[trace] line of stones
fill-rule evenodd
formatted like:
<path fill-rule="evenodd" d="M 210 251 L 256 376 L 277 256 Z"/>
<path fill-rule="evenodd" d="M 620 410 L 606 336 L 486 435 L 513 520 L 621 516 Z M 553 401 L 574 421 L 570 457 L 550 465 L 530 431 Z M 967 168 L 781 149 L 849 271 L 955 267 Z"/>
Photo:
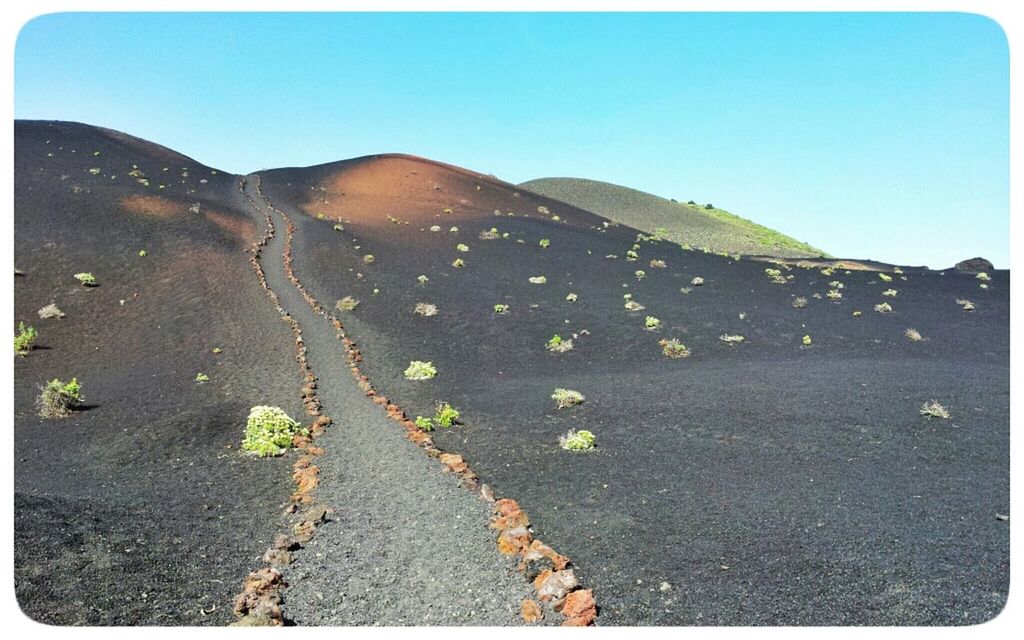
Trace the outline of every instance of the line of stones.
<path fill-rule="evenodd" d="M 272 204 L 262 190 L 261 183 L 257 177 L 256 189 L 265 204 L 286 222 L 286 234 L 284 263 L 287 276 L 300 292 L 313 311 L 331 322 L 344 347 L 346 360 L 359 388 L 376 404 L 384 407 L 389 418 L 399 423 L 405 430 L 407 438 L 443 464 L 446 471 L 456 474 L 465 488 L 476 493 L 493 505 L 490 527 L 498 531 L 497 548 L 501 554 L 519 557 L 518 569 L 533 583 L 537 599 L 562 615 L 564 626 L 588 626 L 594 623 L 597 612 L 592 590 L 581 588 L 568 557 L 561 555 L 532 535 L 528 517 L 515 500 L 508 498 L 496 499 L 489 485 L 482 483 L 461 455 L 442 451 L 434 445 L 432 438 L 415 424 L 402 409 L 374 389 L 369 379 L 359 368 L 362 355 L 355 342 L 348 337 L 340 320 L 320 304 L 306 289 L 293 271 L 291 247 L 295 226 L 290 217 Z M 543 619 L 543 610 L 536 600 L 524 599 L 521 605 L 521 614 L 525 622 L 536 622 Z"/>
<path fill-rule="evenodd" d="M 263 250 L 274 235 L 275 229 L 271 216 L 265 212 L 266 233 L 248 249 L 250 263 L 261 285 L 278 312 L 291 328 L 296 348 L 296 359 L 305 383 L 301 391 L 305 411 L 312 421 L 308 436 L 295 436 L 292 444 L 304 454 L 293 464 L 293 480 L 296 485 L 284 514 L 290 521 L 289 533 L 280 533 L 262 557 L 264 565 L 251 573 L 243 580 L 243 589 L 234 600 L 235 626 L 283 626 L 282 591 L 287 586 L 281 570 L 292 561 L 292 552 L 311 540 L 316 528 L 334 510 L 314 501 L 314 491 L 319 481 L 319 468 L 312 462 L 325 451 L 312 443 L 332 422 L 330 417 L 321 413 L 322 406 L 316 393 L 317 379 L 308 363 L 301 328 L 296 320 L 283 308 L 277 295 L 268 285 L 260 259 Z M 246 179 L 241 178 L 239 189 L 256 209 L 255 204 L 245 191 Z"/>

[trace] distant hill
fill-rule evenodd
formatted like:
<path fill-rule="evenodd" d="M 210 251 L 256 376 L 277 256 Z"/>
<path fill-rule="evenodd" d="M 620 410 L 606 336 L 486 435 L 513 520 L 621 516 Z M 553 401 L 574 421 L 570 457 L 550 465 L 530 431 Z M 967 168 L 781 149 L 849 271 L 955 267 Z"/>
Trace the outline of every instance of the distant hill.
<path fill-rule="evenodd" d="M 677 202 L 637 190 L 605 182 L 576 178 L 541 178 L 522 183 L 523 188 L 558 200 L 652 234 L 659 230 L 665 238 L 681 244 L 687 244 L 695 248 L 706 247 L 712 250 L 747 255 L 766 255 L 791 258 L 828 256 L 823 251 L 778 232 L 726 211 L 703 204 Z"/>

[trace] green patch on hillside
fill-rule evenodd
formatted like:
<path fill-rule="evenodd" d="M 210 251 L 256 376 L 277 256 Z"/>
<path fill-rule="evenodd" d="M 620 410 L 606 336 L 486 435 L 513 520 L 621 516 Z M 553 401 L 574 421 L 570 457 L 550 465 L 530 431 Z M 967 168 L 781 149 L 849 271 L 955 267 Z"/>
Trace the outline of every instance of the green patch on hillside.
<path fill-rule="evenodd" d="M 660 238 L 697 249 L 706 248 L 711 251 L 745 255 L 764 255 L 787 258 L 828 257 L 826 253 L 808 244 L 739 216 L 707 204 L 683 203 L 613 184 L 591 180 L 571 178 L 544 178 L 523 183 L 523 188 L 592 212 L 615 222 L 632 227 Z"/>

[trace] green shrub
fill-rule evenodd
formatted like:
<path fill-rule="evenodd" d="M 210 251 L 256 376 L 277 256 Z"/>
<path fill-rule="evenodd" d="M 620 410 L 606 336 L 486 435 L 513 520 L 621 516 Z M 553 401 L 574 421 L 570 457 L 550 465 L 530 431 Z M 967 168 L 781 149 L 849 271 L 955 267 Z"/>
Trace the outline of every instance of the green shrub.
<path fill-rule="evenodd" d="M 950 418 L 950 414 L 947 408 L 946 408 L 935 400 L 930 400 L 922 405 L 920 409 L 920 414 L 929 418 L 938 417 L 936 418 L 948 419 Z"/>
<path fill-rule="evenodd" d="M 417 281 L 421 284 L 426 284 L 429 280 L 428 276 L 423 275 L 421 275 L 417 277 Z"/>
<path fill-rule="evenodd" d="M 653 316 L 647 316 L 645 319 L 645 328 L 649 330 L 655 329 L 659 327 L 661 323 L 659 319 Z"/>
<path fill-rule="evenodd" d="M 645 306 L 635 301 L 630 299 L 624 303 L 624 308 L 630 311 L 640 311 L 645 309 Z"/>
<path fill-rule="evenodd" d="M 16 354 L 21 355 L 25 355 L 31 351 L 38 336 L 38 332 L 35 328 L 30 326 L 26 327 L 25 322 L 19 322 L 19 329 L 14 339 L 14 346 Z"/>
<path fill-rule="evenodd" d="M 677 339 L 674 338 L 670 339 L 663 339 L 659 341 L 659 345 L 661 346 L 665 357 L 674 358 L 681 358 L 688 357 L 691 353 L 690 349 L 685 346 L 682 342 Z"/>
<path fill-rule="evenodd" d="M 210 380 L 209 376 L 201 372 L 196 374 L 195 381 L 197 383 L 204 383 Z"/>
<path fill-rule="evenodd" d="M 571 302 L 575 302 L 578 300 L 578 296 L 576 293 L 570 292 L 570 293 L 566 295 L 566 301 Z"/>
<path fill-rule="evenodd" d="M 493 308 L 495 314 L 503 314 L 507 313 L 509 309 L 509 305 L 505 304 L 495 304 Z"/>
<path fill-rule="evenodd" d="M 881 313 L 887 313 L 892 312 L 893 309 L 891 305 L 887 303 L 881 303 L 874 306 L 874 311 Z"/>
<path fill-rule="evenodd" d="M 884 282 L 891 282 L 893 277 L 889 275 L 881 272 L 879 272 L 879 278 Z"/>
<path fill-rule="evenodd" d="M 459 258 L 452 262 L 452 267 L 457 268 L 463 268 L 464 266 L 464 261 L 460 258 Z"/>
<path fill-rule="evenodd" d="M 712 203 L 708 203 L 705 205 L 705 209 L 708 210 L 714 209 L 714 207 Z"/>
<path fill-rule="evenodd" d="M 261 457 L 276 456 L 280 455 L 293 446 L 293 438 L 297 435 L 307 435 L 309 431 L 290 418 L 281 408 L 269 406 L 255 406 L 251 408 L 247 422 L 245 434 L 242 444 L 244 450 L 252 452 Z"/>
<path fill-rule="evenodd" d="M 541 239 L 539 242 L 539 246 L 543 248 L 548 248 L 550 245 L 550 240 L 545 238 L 546 239 Z"/>
<path fill-rule="evenodd" d="M 582 394 L 576 391 L 562 388 L 556 388 L 551 397 L 556 403 L 558 409 L 566 408 L 575 405 L 583 404 L 585 398 Z"/>
<path fill-rule="evenodd" d="M 363 257 L 363 262 L 366 264 L 370 264 L 374 262 L 375 262 L 375 258 L 372 254 L 368 254 Z"/>
<path fill-rule="evenodd" d="M 350 296 L 346 296 L 336 302 L 336 308 L 343 311 L 351 311 L 355 309 L 360 303 L 360 301 Z"/>
<path fill-rule="evenodd" d="M 540 276 L 529 277 L 528 280 L 530 283 L 537 284 L 544 284 L 548 281 L 545 276 L 542 275 Z"/>
<path fill-rule="evenodd" d="M 804 297 L 797 297 L 792 301 L 792 306 L 798 309 L 807 307 L 807 299 Z"/>
<path fill-rule="evenodd" d="M 812 340 L 810 336 L 809 335 L 805 335 L 802 339 L 802 344 L 805 346 L 811 346 L 812 344 Z"/>
<path fill-rule="evenodd" d="M 646 278 L 646 273 L 642 270 L 636 270 L 634 274 L 637 280 L 642 280 L 645 276 Z"/>
<path fill-rule="evenodd" d="M 887 297 L 896 297 L 897 295 L 897 290 L 891 288 L 884 291 L 883 291 L 881 295 Z"/>
<path fill-rule="evenodd" d="M 718 338 L 722 341 L 728 344 L 732 345 L 741 343 L 745 341 L 745 337 L 741 335 L 735 335 L 723 334 Z"/>
<path fill-rule="evenodd" d="M 414 421 L 417 427 L 424 431 L 431 431 L 435 428 L 432 421 L 430 417 L 417 416 Z"/>
<path fill-rule="evenodd" d="M 138 256 L 141 257 L 146 257 L 148 254 L 147 250 L 143 249 L 138 252 Z"/>
<path fill-rule="evenodd" d="M 438 404 L 435 414 L 434 420 L 440 427 L 449 428 L 455 424 L 459 417 L 459 412 L 447 402 L 442 402 Z"/>
<path fill-rule="evenodd" d="M 414 313 L 426 317 L 437 315 L 438 310 L 436 305 L 430 303 L 418 302 L 414 308 Z"/>
<path fill-rule="evenodd" d="M 470 250 L 468 246 L 464 244 L 461 243 L 456 245 L 456 250 L 460 252 L 467 252 Z"/>
<path fill-rule="evenodd" d="M 73 275 L 84 286 L 91 287 L 98 286 L 98 282 L 91 272 L 84 272 Z"/>
<path fill-rule="evenodd" d="M 69 415 L 71 408 L 81 403 L 84 399 L 81 393 L 81 387 L 76 378 L 72 378 L 69 382 L 65 383 L 58 379 L 51 380 L 44 386 L 40 387 L 41 393 L 36 402 L 39 415 L 45 418 L 59 418 Z"/>
<path fill-rule="evenodd" d="M 424 380 L 432 378 L 436 376 L 437 372 L 436 368 L 432 364 L 432 362 L 416 361 L 411 361 L 404 373 L 404 377 L 409 380 Z"/>
<path fill-rule="evenodd" d="M 573 341 L 570 339 L 564 339 L 556 334 L 548 341 L 546 346 L 547 350 L 558 353 L 567 352 L 573 348 Z"/>
<path fill-rule="evenodd" d="M 596 443 L 596 438 L 592 432 L 585 430 L 571 430 L 565 436 L 560 437 L 560 444 L 564 449 L 574 451 L 581 451 L 593 449 Z"/>

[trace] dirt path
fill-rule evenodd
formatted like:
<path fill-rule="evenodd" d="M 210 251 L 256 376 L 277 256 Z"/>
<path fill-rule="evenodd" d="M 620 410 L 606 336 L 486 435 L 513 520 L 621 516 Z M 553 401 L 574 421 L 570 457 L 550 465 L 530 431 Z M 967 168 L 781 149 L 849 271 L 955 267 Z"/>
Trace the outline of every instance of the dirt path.
<path fill-rule="evenodd" d="M 490 505 L 465 489 L 405 437 L 404 432 L 359 390 L 347 367 L 344 348 L 329 320 L 315 313 L 286 275 L 284 260 L 286 225 L 280 214 L 267 207 L 258 190 L 258 176 L 249 176 L 244 190 L 260 220 L 268 213 L 278 230 L 261 255 L 268 286 L 278 294 L 282 306 L 300 324 L 310 366 L 319 378 L 318 393 L 325 414 L 332 416 L 334 423 L 316 442 L 327 452 L 316 460 L 320 469 L 317 499 L 335 509 L 328 522 L 318 528 L 315 537 L 300 550 L 284 573 L 289 586 L 284 595 L 285 618 L 299 625 L 521 625 L 520 604 L 532 591 L 510 562 L 496 552 L 493 532 L 488 529 Z"/>

